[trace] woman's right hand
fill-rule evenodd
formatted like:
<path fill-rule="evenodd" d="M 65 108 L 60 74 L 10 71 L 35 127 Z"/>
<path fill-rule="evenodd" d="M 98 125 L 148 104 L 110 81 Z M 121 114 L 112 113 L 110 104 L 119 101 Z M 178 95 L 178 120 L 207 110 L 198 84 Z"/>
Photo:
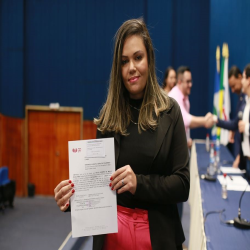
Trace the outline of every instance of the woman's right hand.
<path fill-rule="evenodd" d="M 74 185 L 71 180 L 63 180 L 65 181 L 60 182 L 54 190 L 55 198 L 55 199 L 60 210 L 64 212 L 68 208 L 69 204 L 69 198 L 74 194 L 75 190 L 73 189 Z"/>

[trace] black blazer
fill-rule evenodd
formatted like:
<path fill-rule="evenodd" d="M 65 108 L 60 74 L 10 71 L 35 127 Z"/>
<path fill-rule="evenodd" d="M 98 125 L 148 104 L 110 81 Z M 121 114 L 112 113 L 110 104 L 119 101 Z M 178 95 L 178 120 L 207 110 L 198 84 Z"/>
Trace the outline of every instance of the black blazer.
<path fill-rule="evenodd" d="M 170 97 L 170 107 L 160 114 L 158 128 L 156 131 L 157 135 L 154 157 L 149 175 L 136 175 L 137 179 L 137 188 L 133 198 L 146 203 L 149 207 L 148 211 L 150 232 L 151 241 L 153 250 L 161 250 L 165 249 L 169 250 L 182 249 L 182 243 L 185 239 L 177 208 L 176 203 L 186 201 L 189 195 L 190 182 L 189 169 L 189 156 L 186 137 L 183 120 L 179 106 L 175 100 Z M 102 135 L 98 130 L 96 138 L 102 138 L 115 137 L 115 158 L 116 164 L 119 155 L 120 145 L 120 135 L 113 133 Z M 101 250 L 105 239 L 105 235 L 98 235 L 93 237 L 93 250 Z"/>
<path fill-rule="evenodd" d="M 238 115 L 240 111 L 243 113 L 245 105 L 245 94 L 243 93 L 241 93 L 239 97 L 239 102 L 238 100 L 236 111 L 236 115 L 233 120 L 229 120 L 225 121 L 218 118 L 218 122 L 215 126 L 220 127 L 229 130 L 235 131 L 235 155 L 237 155 L 240 153 L 241 143 L 241 136 L 238 130 L 238 125 L 239 119 Z"/>

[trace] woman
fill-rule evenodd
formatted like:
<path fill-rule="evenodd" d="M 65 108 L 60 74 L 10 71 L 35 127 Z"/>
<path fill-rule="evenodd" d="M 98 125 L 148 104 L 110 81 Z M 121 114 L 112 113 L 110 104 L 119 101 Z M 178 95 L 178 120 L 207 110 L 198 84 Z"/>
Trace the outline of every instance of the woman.
<path fill-rule="evenodd" d="M 189 159 L 185 131 L 181 114 L 178 104 L 166 95 L 157 82 L 155 71 L 155 61 L 153 47 L 147 28 L 142 20 L 134 19 L 124 22 L 117 32 L 107 100 L 102 109 L 99 118 L 94 120 L 98 127 L 97 138 L 115 137 L 115 146 L 116 170 L 110 178 L 110 188 L 117 192 L 118 226 L 118 233 L 94 236 L 93 245 L 93 250 L 122 249 L 141 249 L 145 250 L 182 249 L 182 243 L 185 239 L 178 213 L 176 203 L 188 200 L 189 191 L 189 172 L 188 167 Z M 67 210 L 69 203 L 69 198 L 73 195 L 70 181 L 66 180 L 61 182 L 55 189 L 55 198 L 59 207 L 63 211 Z"/>
<path fill-rule="evenodd" d="M 241 119 L 238 123 L 239 132 L 243 134 L 243 139 L 241 143 L 241 157 L 246 159 L 246 171 L 247 179 L 250 179 L 250 64 L 248 64 L 245 68 L 243 73 L 242 82 L 242 91 L 245 95 L 246 93 L 245 100 L 245 105 L 244 107 L 242 121 Z"/>
<path fill-rule="evenodd" d="M 175 70 L 171 67 L 168 67 L 165 72 L 164 80 L 163 83 L 162 88 L 166 91 L 167 95 L 176 84 L 176 74 Z"/>

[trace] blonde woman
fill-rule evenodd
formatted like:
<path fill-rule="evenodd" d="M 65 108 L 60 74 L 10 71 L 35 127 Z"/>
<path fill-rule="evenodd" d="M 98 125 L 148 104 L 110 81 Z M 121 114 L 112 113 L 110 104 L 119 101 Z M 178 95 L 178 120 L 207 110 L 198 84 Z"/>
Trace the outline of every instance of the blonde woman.
<path fill-rule="evenodd" d="M 93 243 L 93 250 L 102 250 L 114 249 L 119 250 L 126 249 L 143 250 L 182 249 L 182 243 L 185 239 L 176 204 L 187 200 L 189 193 L 189 172 L 188 167 L 189 159 L 184 126 L 181 113 L 178 104 L 163 91 L 158 84 L 155 72 L 155 62 L 153 46 L 145 23 L 139 19 L 132 19 L 123 23 L 116 33 L 113 61 L 111 72 L 107 99 L 101 110 L 99 117 L 93 121 L 98 125 L 97 138 L 115 137 L 115 152 L 116 170 L 110 177 L 110 189 L 117 193 L 118 229 L 118 233 L 94 236 Z M 55 189 L 55 199 L 62 212 L 69 209 L 69 199 L 74 193 L 71 181 L 65 179 Z"/>

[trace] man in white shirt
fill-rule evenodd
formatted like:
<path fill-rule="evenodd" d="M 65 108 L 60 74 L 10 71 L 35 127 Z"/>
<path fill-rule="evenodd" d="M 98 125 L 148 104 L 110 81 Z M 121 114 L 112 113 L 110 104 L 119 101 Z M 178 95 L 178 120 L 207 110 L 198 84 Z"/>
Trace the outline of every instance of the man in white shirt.
<path fill-rule="evenodd" d="M 243 73 L 242 84 L 242 92 L 246 94 L 245 98 L 246 104 L 243 112 L 243 116 L 242 120 L 240 120 L 238 124 L 239 132 L 243 134 L 243 139 L 241 145 L 243 153 L 243 156 L 247 158 L 246 163 L 247 161 L 246 167 L 247 177 L 250 178 L 250 124 L 250 75 L 250 64 L 248 64 L 245 68 Z"/>

